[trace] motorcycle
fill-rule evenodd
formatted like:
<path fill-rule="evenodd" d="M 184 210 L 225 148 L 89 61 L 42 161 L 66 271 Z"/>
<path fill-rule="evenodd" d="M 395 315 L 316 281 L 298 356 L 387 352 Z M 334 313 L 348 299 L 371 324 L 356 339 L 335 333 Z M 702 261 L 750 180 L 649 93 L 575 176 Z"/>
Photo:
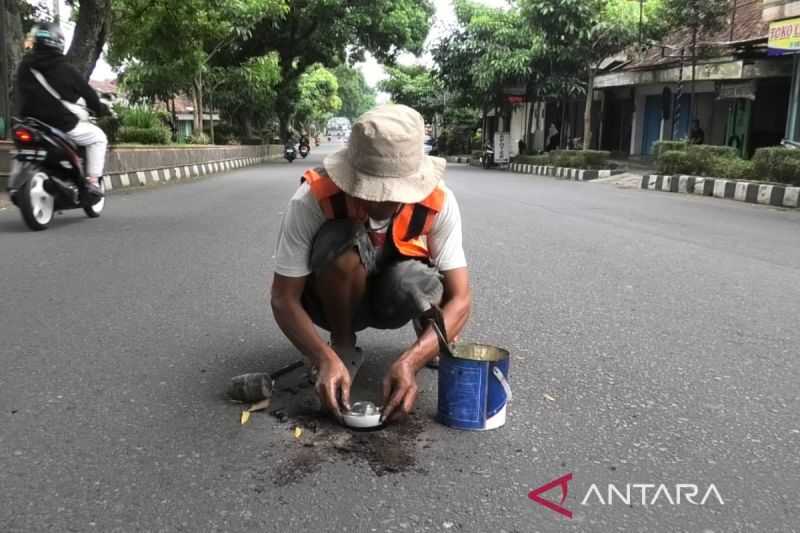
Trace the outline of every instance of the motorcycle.
<path fill-rule="evenodd" d="M 46 229 L 52 221 L 57 211 L 82 208 L 89 218 L 98 218 L 105 207 L 105 196 L 99 199 L 88 192 L 84 170 L 85 150 L 77 145 L 62 132 L 37 119 L 29 118 L 13 119 L 12 134 L 16 149 L 13 155 L 13 165 L 7 188 L 12 203 L 19 208 L 24 222 L 30 230 L 39 231 Z M 105 194 L 106 185 L 101 177 L 98 188 Z"/>
<path fill-rule="evenodd" d="M 297 155 L 294 145 L 286 144 L 284 151 L 284 156 L 287 161 L 291 163 L 296 159 Z"/>
<path fill-rule="evenodd" d="M 309 155 L 310 151 L 310 146 L 307 144 L 300 144 L 299 147 L 299 152 L 300 156 L 304 159 Z"/>

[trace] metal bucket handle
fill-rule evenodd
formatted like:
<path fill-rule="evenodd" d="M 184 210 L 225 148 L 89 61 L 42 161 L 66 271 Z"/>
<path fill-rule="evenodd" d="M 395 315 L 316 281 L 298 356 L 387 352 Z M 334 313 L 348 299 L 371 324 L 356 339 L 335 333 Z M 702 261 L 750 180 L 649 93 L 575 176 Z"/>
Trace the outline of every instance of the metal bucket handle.
<path fill-rule="evenodd" d="M 443 317 L 442 311 L 435 303 L 426 314 L 438 338 L 441 351 L 452 357 L 454 356 L 447 336 L 445 323 Z M 498 366 L 492 366 L 492 374 L 499 382 L 505 392 L 507 401 L 510 402 L 512 398 L 512 392 L 510 384 Z"/>
<path fill-rule="evenodd" d="M 499 367 L 493 365 L 492 370 L 494 376 L 500 383 L 506 395 L 506 401 L 509 402 L 512 400 L 512 392 L 511 387 L 508 381 Z"/>

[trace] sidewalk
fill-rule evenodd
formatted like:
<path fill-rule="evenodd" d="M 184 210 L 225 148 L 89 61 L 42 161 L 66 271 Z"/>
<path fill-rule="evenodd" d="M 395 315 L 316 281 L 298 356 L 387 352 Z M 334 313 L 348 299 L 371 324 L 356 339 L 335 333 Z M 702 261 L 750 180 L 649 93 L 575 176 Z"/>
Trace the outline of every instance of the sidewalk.
<path fill-rule="evenodd" d="M 612 159 L 609 161 L 618 167 L 626 169 L 624 173 L 615 175 L 608 178 L 601 178 L 592 181 L 595 183 L 603 183 L 615 185 L 621 188 L 629 188 L 636 189 L 640 188 L 642 177 L 648 175 L 656 173 L 655 165 L 655 161 L 636 158 L 632 159 Z"/>

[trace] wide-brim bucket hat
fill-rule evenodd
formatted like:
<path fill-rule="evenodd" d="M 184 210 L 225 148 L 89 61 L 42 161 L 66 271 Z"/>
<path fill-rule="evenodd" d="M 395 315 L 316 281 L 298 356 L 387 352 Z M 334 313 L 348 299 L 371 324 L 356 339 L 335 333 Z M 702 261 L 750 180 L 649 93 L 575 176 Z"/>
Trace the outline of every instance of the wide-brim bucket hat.
<path fill-rule="evenodd" d="M 353 125 L 347 147 L 324 158 L 324 167 L 333 182 L 348 195 L 365 200 L 377 202 L 396 202 L 408 204 L 420 202 L 432 193 L 444 175 L 446 164 L 445 159 L 424 155 L 425 128 L 424 120 L 418 112 L 408 106 L 389 104 L 376 107 L 360 116 Z"/>

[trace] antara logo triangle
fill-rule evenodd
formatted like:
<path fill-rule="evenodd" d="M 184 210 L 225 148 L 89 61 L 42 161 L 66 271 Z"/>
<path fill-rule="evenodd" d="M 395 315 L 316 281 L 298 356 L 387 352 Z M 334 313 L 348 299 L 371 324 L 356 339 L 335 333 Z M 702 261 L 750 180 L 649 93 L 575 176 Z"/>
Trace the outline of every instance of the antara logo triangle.
<path fill-rule="evenodd" d="M 572 479 L 572 472 L 561 477 L 551 481 L 531 491 L 528 495 L 529 498 L 539 504 L 568 518 L 572 519 L 572 512 L 562 506 L 568 495 L 568 484 Z M 555 502 L 542 498 L 541 495 L 556 487 L 560 487 L 561 491 L 561 496 L 560 501 L 557 505 Z"/>

